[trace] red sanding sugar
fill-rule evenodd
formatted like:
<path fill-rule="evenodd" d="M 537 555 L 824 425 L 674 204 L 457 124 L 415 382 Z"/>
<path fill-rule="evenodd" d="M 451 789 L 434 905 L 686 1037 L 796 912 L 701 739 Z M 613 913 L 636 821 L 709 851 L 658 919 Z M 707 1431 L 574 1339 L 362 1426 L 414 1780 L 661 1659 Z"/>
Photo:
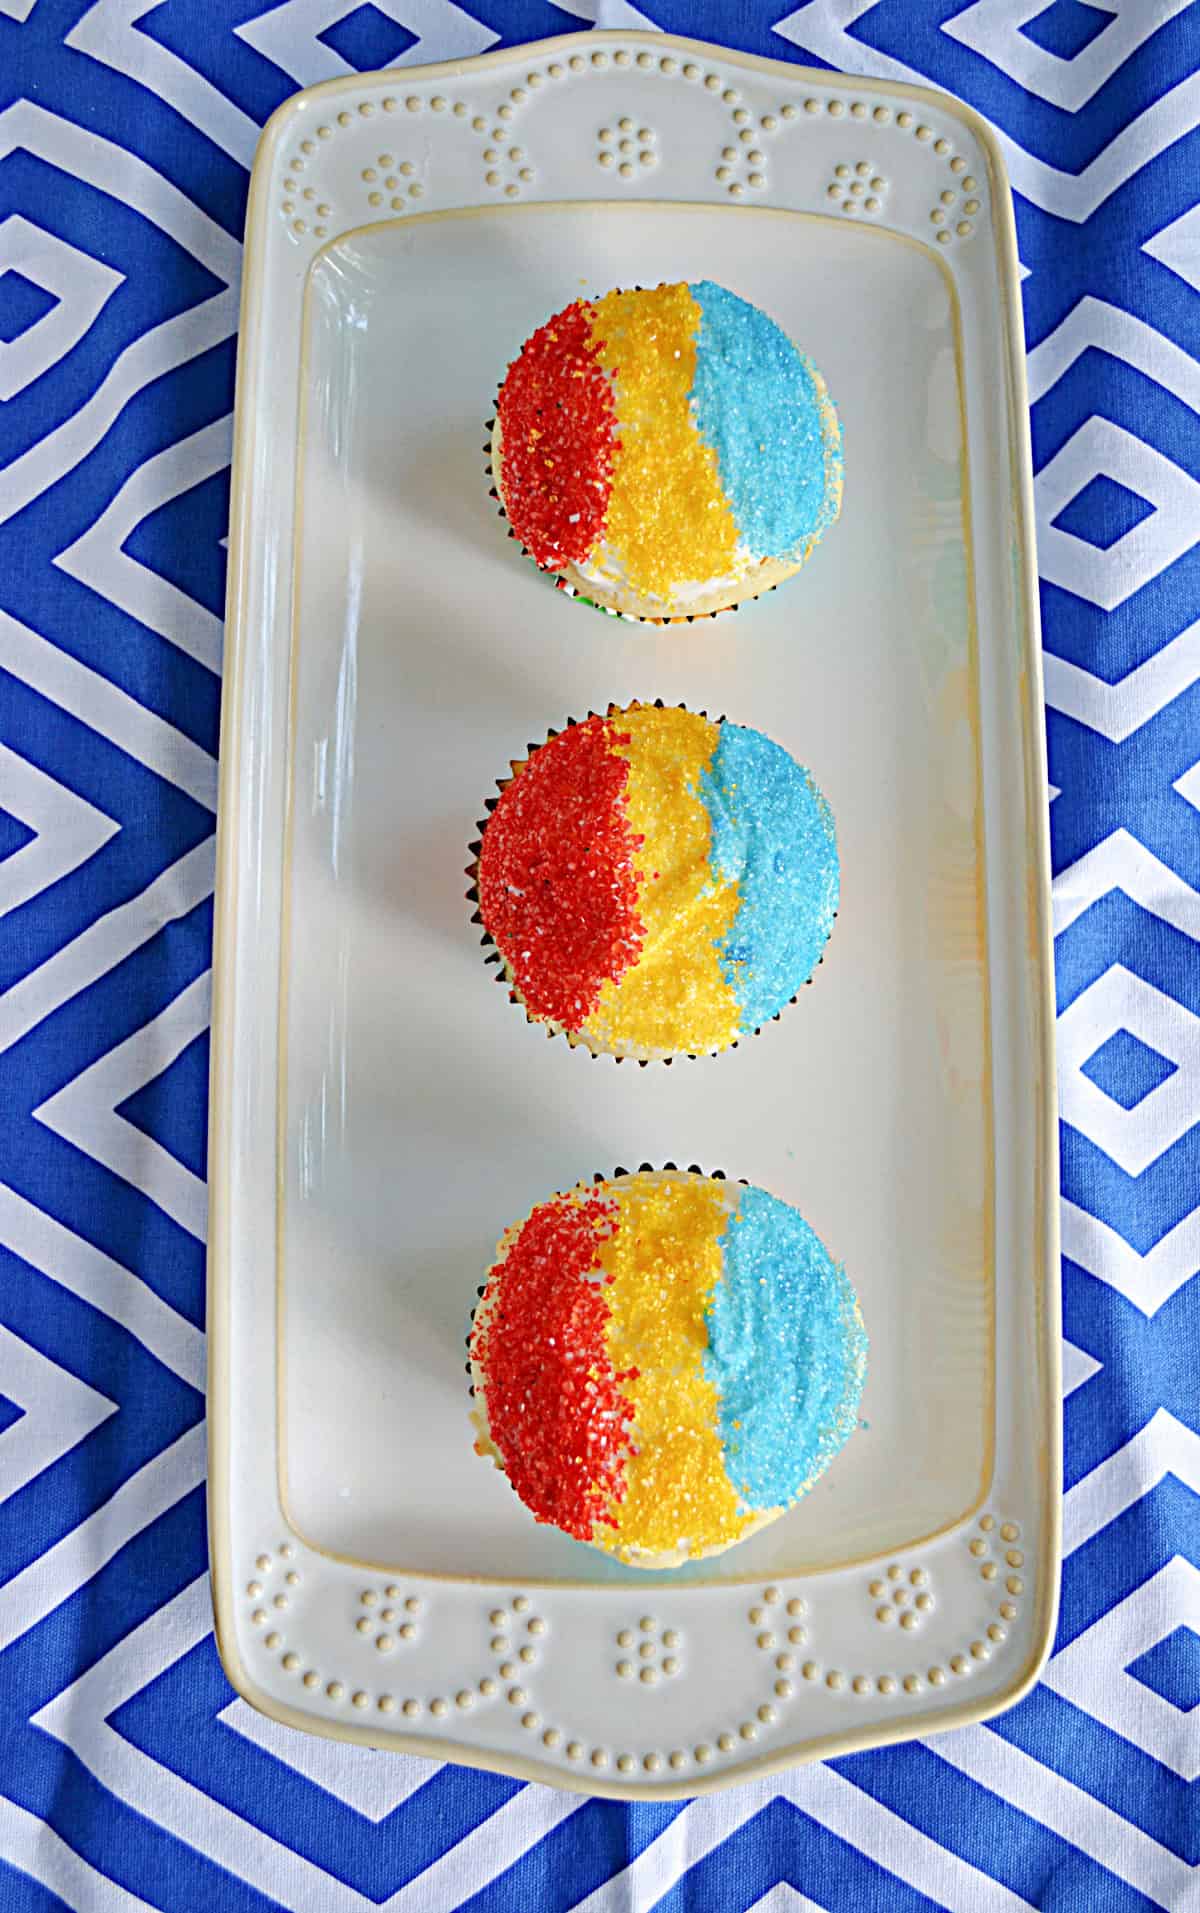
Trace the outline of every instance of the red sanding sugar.
<path fill-rule="evenodd" d="M 638 1371 L 614 1371 L 607 1351 L 605 1329 L 610 1313 L 602 1282 L 587 1279 L 599 1266 L 599 1242 L 615 1228 L 615 1206 L 598 1196 L 576 1199 L 560 1195 L 534 1209 L 502 1261 L 493 1268 L 472 1340 L 471 1355 L 481 1370 L 489 1431 L 516 1492 L 540 1522 L 550 1523 L 581 1540 L 590 1539 L 597 1524 L 616 1525 L 611 1508 L 625 1493 L 624 1465 L 631 1448 L 628 1433 L 634 1406 L 619 1388 Z"/>
<path fill-rule="evenodd" d="M 506 376 L 496 407 L 502 433 L 502 498 L 514 532 L 542 569 L 585 560 L 604 528 L 610 492 L 615 423 L 614 397 L 591 337 L 591 306 L 578 300 L 532 334 Z"/>
<path fill-rule="evenodd" d="M 566 730 L 536 751 L 503 791 L 485 829 L 479 861 L 479 901 L 483 922 L 507 963 L 521 998 L 532 1015 L 578 1032 L 596 1006 L 604 981 L 618 979 L 640 954 L 645 933 L 638 911 L 638 882 L 632 858 L 643 840 L 630 829 L 624 799 L 629 764 L 612 747 L 628 743 L 628 735 L 617 735 L 608 720 L 597 716 Z"/>

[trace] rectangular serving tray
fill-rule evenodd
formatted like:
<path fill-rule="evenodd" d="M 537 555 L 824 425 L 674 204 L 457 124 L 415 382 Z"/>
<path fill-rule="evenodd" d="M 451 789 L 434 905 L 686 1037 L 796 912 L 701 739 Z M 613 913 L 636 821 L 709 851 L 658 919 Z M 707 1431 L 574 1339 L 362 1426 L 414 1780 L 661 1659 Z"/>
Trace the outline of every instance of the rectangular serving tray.
<path fill-rule="evenodd" d="M 218 1639 L 234 1687 L 274 1719 L 329 1735 L 483 1765 L 569 1787 L 640 1798 L 693 1793 L 802 1760 L 985 1717 L 1028 1689 L 1052 1638 L 1058 1562 L 1059 1328 L 1046 783 L 1022 340 L 1011 204 L 994 137 L 949 96 L 756 60 L 654 34 L 589 33 L 455 65 L 340 80 L 296 95 L 270 121 L 253 168 L 239 365 L 221 789 L 210 1162 L 211 1528 Z M 800 1208 L 853 1277 L 872 1341 L 862 1429 L 804 1503 L 737 1550 L 665 1575 L 644 1576 L 531 1521 L 502 1476 L 473 1454 L 463 1347 L 470 1309 L 500 1232 L 551 1191 L 640 1161 L 695 1163 L 758 1183 Z M 764 729 L 811 769 L 834 805 L 843 867 L 842 911 L 817 981 L 778 1022 L 719 1058 L 634 1069 L 544 1039 L 494 986 L 465 900 L 467 845 L 498 778 L 553 726 L 632 697 L 678 701 Z M 505 365 L 534 326 L 580 293 L 711 276 L 768 310 L 823 369 L 842 415 L 847 470 L 844 513 L 799 578 L 739 613 L 668 629 L 634 625 L 569 602 L 522 557 L 489 495 L 484 430 Z"/>

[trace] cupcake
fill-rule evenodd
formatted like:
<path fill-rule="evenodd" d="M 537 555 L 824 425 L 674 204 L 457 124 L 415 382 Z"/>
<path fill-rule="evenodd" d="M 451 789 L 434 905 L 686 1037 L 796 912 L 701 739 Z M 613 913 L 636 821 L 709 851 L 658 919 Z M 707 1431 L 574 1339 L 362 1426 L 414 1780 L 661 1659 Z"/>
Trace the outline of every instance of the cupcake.
<path fill-rule="evenodd" d="M 638 619 L 662 621 L 715 613 L 771 589 L 798 570 L 838 514 L 842 495 L 841 436 L 836 412 L 819 371 L 767 314 L 712 281 L 612 292 L 597 301 L 576 300 L 538 329 L 522 347 L 499 392 L 491 446 L 495 489 L 515 536 L 541 569 L 556 574 L 560 586 L 608 610 Z"/>
<path fill-rule="evenodd" d="M 469 1344 L 477 1452 L 494 1460 L 534 1517 L 635 1566 L 656 1569 L 724 1551 L 793 1507 L 823 1473 L 855 1428 L 868 1348 L 855 1293 L 844 1272 L 798 1212 L 761 1189 L 667 1169 L 584 1184 L 539 1204 L 503 1236 L 475 1312 Z"/>
<path fill-rule="evenodd" d="M 492 805 L 471 871 L 485 941 L 494 943 L 513 997 L 535 1021 L 596 1053 L 646 1061 L 721 1051 L 779 1014 L 818 965 L 839 902 L 839 866 L 832 812 L 809 773 L 762 732 L 681 709 L 635 703 L 570 725 L 518 763 Z"/>

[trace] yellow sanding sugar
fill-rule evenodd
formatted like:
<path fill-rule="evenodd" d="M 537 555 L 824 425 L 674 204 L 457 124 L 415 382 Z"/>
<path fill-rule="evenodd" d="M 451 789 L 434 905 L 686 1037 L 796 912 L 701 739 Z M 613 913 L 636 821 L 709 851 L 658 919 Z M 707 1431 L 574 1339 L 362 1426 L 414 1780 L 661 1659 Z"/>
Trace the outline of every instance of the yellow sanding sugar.
<path fill-rule="evenodd" d="M 616 1509 L 617 1529 L 598 1527 L 594 1539 L 617 1553 L 632 1546 L 655 1553 L 673 1551 L 683 1540 L 692 1553 L 736 1540 L 754 1517 L 739 1511 L 737 1496 L 726 1472 L 718 1427 L 718 1396 L 703 1372 L 707 1299 L 723 1268 L 719 1241 L 727 1222 L 728 1203 L 717 1183 L 691 1180 L 611 1185 L 620 1213 L 618 1227 L 600 1246 L 601 1267 L 615 1279 L 605 1292 L 612 1312 L 607 1328 L 607 1347 L 615 1370 L 638 1369 L 637 1378 L 621 1384 L 635 1405 L 634 1436 L 639 1451 L 627 1462 L 625 1495 Z"/>
<path fill-rule="evenodd" d="M 738 528 L 720 482 L 716 452 L 700 438 L 689 409 L 702 311 L 685 283 L 634 292 L 612 291 L 593 307 L 592 332 L 602 365 L 616 380 L 620 438 L 614 453 L 614 479 L 605 531 L 606 543 L 620 561 L 630 584 L 640 592 L 666 599 L 678 585 L 729 575 L 736 570 Z"/>
<path fill-rule="evenodd" d="M 628 733 L 631 742 L 613 745 L 630 762 L 625 798 L 629 827 L 645 840 L 634 856 L 640 876 L 638 909 L 646 930 L 640 959 L 617 980 L 604 983 L 588 1031 L 605 1044 L 627 1043 L 644 1050 L 711 1050 L 733 1043 L 739 1032 L 740 1009 L 737 997 L 721 970 L 717 942 L 731 927 L 740 902 L 737 883 L 716 884 L 710 867 L 711 819 L 701 795 L 701 774 L 708 769 L 720 735 L 717 724 L 687 710 L 634 706 L 612 718 L 618 738 Z"/>

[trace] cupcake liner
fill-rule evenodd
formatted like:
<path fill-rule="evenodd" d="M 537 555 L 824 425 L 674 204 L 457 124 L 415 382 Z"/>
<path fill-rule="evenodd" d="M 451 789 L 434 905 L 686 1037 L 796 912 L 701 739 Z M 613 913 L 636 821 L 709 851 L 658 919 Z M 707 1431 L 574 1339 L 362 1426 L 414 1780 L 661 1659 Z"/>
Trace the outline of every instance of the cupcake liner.
<path fill-rule="evenodd" d="M 540 566 L 509 523 L 507 514 L 496 483 L 494 449 L 495 416 L 485 421 L 484 430 L 487 435 L 483 448 L 488 461 L 483 471 L 491 482 L 488 495 L 496 504 L 498 516 L 508 525 L 507 536 L 513 540 L 538 573 L 573 603 L 589 608 L 615 620 L 659 628 L 707 621 L 737 612 L 741 605 L 777 589 L 775 583 L 758 593 L 749 593 L 737 603 L 715 611 L 666 617 L 644 617 L 609 606 L 587 596 L 585 591 L 562 573 L 548 570 Z"/>
<path fill-rule="evenodd" d="M 470 881 L 464 897 L 473 907 L 469 922 L 480 930 L 479 944 L 485 950 L 484 965 L 494 968 L 494 980 L 507 988 L 510 1002 L 523 1009 L 527 1023 L 543 1030 L 549 1040 L 562 1035 L 572 1049 L 583 1049 L 594 1060 L 635 1061 L 641 1069 L 657 1062 L 668 1068 L 677 1060 L 695 1061 L 736 1050 L 745 1038 L 760 1036 L 766 1025 L 740 1031 L 739 1036 L 721 1049 L 696 1052 L 680 1050 L 666 1056 L 646 1057 L 595 1050 L 564 1026 L 533 1015 L 525 1006 L 501 951 L 483 922 L 478 885 L 482 841 L 490 816 L 499 802 L 501 794 L 543 745 L 529 742 L 524 757 L 510 761 L 511 776 L 497 778 L 497 794 L 484 800 L 485 817 L 476 821 L 476 837 L 467 845 L 470 861 L 463 871 Z M 582 721 L 570 715 L 559 728 L 549 727 L 543 743 L 547 743 Z M 586 717 L 612 716 L 626 707 L 610 702 L 603 714 L 589 709 Z M 799 989 L 768 1021 L 779 1023 L 785 1009 L 799 1002 Z M 812 973 L 801 987 L 807 987 L 815 981 L 815 970 L 824 963 L 824 949 Z M 653 709 L 668 708 L 663 698 L 652 700 Z M 691 707 L 682 701 L 670 708 L 689 711 Z M 719 725 L 727 721 L 724 712 L 713 721 Z M 709 712 L 701 710 L 694 715 L 707 718 Z"/>

